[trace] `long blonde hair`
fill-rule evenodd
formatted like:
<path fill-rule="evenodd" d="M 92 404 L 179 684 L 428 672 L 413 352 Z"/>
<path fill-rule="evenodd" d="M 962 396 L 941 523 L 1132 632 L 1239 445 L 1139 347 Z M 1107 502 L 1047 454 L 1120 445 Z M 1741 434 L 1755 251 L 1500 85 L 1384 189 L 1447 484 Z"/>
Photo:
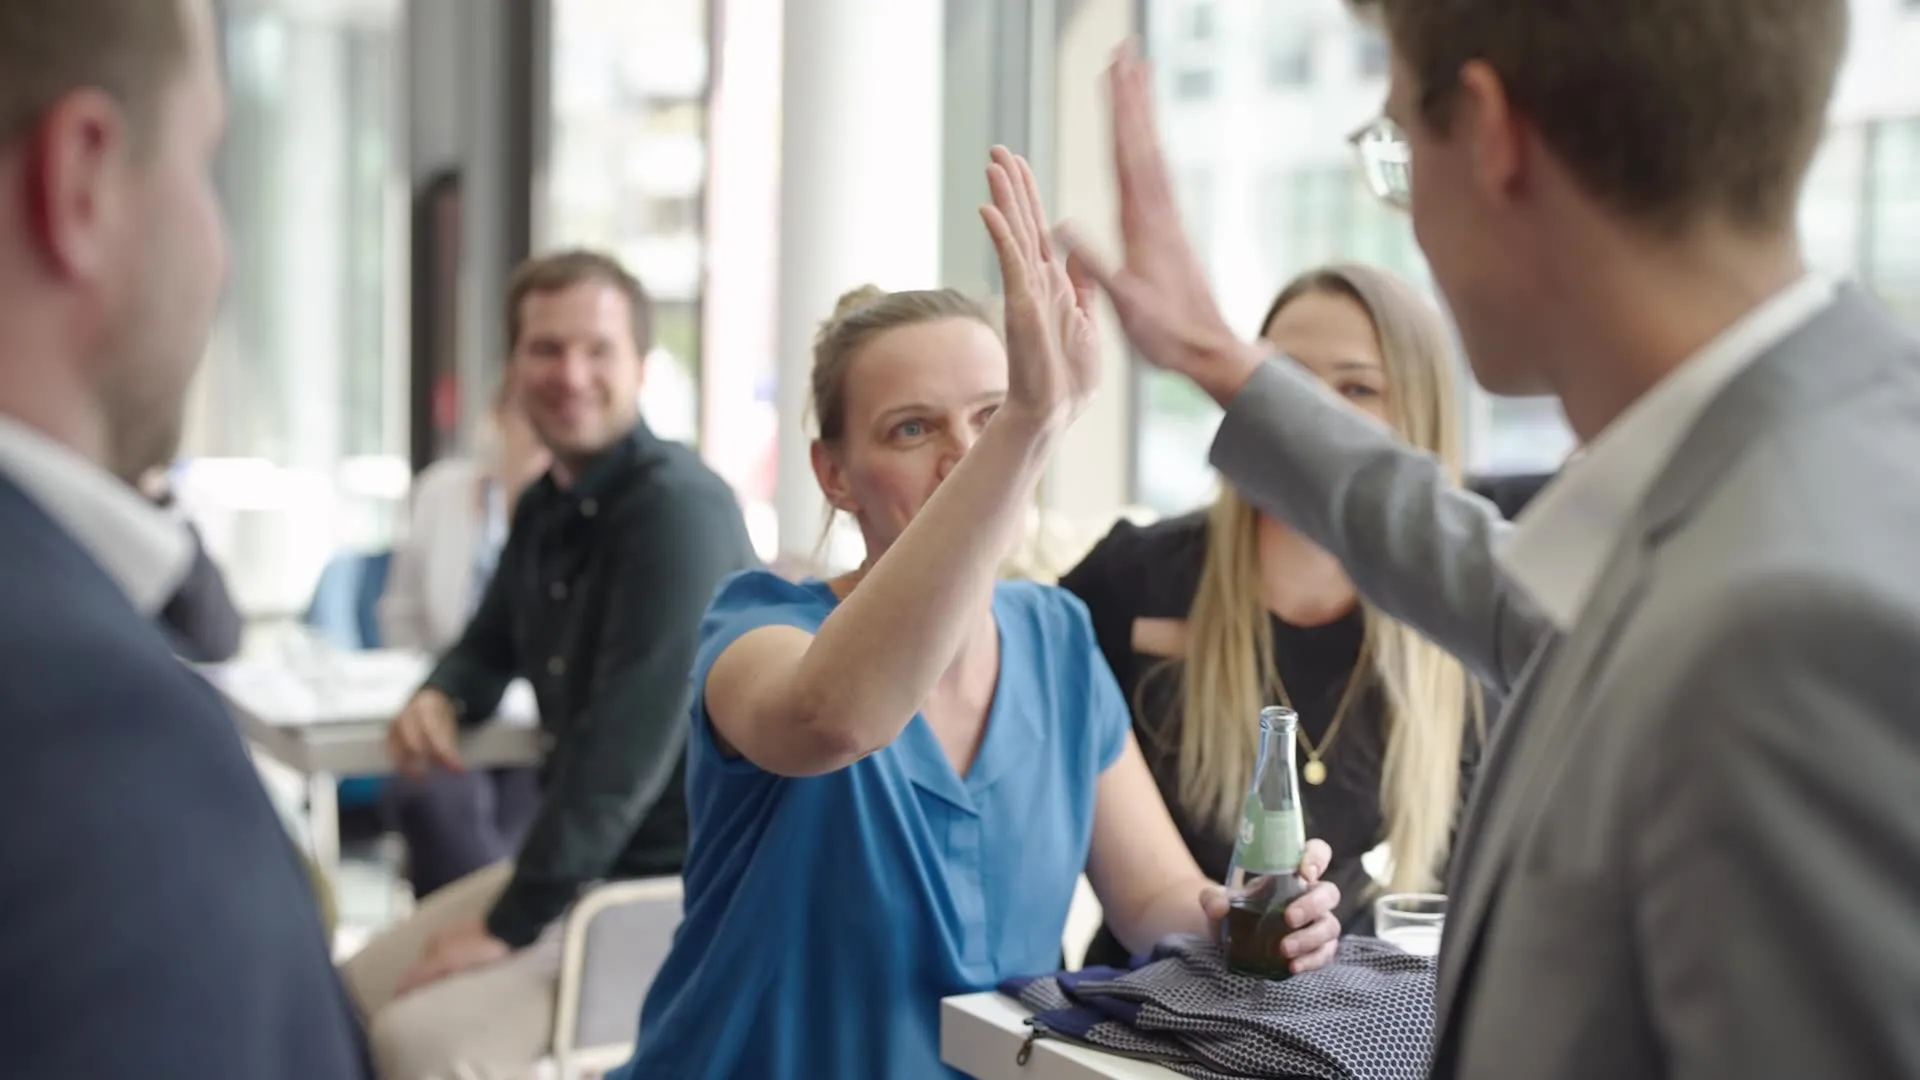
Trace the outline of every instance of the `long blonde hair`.
<path fill-rule="evenodd" d="M 1184 708 L 1179 750 L 1180 802 L 1228 833 L 1236 827 L 1255 764 L 1257 734 L 1253 718 L 1280 693 L 1272 627 L 1260 587 L 1258 511 L 1225 485 L 1209 513 L 1207 550 L 1191 610 L 1182 672 Z M 1365 610 L 1365 656 L 1371 657 L 1372 679 L 1384 697 L 1386 741 L 1380 798 L 1393 865 L 1390 888 L 1402 891 L 1431 888 L 1447 854 L 1457 799 L 1461 748 L 1469 720 L 1482 727 L 1480 694 L 1460 663 L 1414 631 L 1369 606 Z M 1369 314 L 1380 343 L 1388 374 L 1387 407 L 1392 426 L 1410 443 L 1437 456 L 1456 483 L 1460 475 L 1461 439 L 1452 354 L 1436 311 L 1404 282 L 1376 268 L 1342 264 L 1309 271 L 1281 290 L 1262 323 L 1263 330 L 1286 305 L 1306 295 L 1330 295 L 1355 301 Z"/>

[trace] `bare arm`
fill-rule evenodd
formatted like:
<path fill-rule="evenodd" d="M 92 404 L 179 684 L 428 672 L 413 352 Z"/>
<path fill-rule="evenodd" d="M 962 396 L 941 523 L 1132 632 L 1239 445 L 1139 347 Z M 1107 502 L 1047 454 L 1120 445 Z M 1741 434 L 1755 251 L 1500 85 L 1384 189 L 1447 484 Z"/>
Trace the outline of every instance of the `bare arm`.
<path fill-rule="evenodd" d="M 1144 952 L 1168 934 L 1211 934 L 1216 920 L 1223 915 L 1226 901 L 1223 890 L 1204 876 L 1185 846 L 1158 791 L 1134 736 L 1129 732 L 1122 754 L 1099 778 L 1088 876 L 1111 928 L 1130 952 Z M 1299 928 L 1290 934 L 1285 945 L 1297 971 L 1311 970 L 1332 961 L 1341 928 L 1331 914 L 1339 901 L 1338 887 L 1319 879 L 1331 857 L 1325 844 L 1314 840 L 1301 866 L 1302 875 L 1317 885 L 1289 906 L 1289 921 Z"/>
<path fill-rule="evenodd" d="M 789 627 L 765 627 L 742 636 L 716 659 L 705 684 L 706 706 L 715 730 L 730 748 L 767 771 L 785 775 L 813 775 L 837 770 L 891 743 L 919 708 L 987 604 L 1001 558 L 1014 540 L 1060 425 L 1002 411 L 900 537 L 814 635 Z"/>
<path fill-rule="evenodd" d="M 903 533 L 869 570 L 856 591 L 829 616 L 814 637 L 790 628 L 766 628 L 744 635 L 717 658 L 704 686 L 707 713 L 720 740 L 761 768 L 782 775 L 813 775 L 841 768 L 890 744 L 915 714 L 988 604 L 997 568 L 1015 540 L 1055 439 L 1092 393 L 1100 362 L 1091 334 L 1091 290 L 1077 290 L 1052 252 L 1031 170 L 1002 148 L 988 170 L 994 205 L 981 210 L 999 255 L 1006 291 L 1009 390 L 1006 403 Z"/>

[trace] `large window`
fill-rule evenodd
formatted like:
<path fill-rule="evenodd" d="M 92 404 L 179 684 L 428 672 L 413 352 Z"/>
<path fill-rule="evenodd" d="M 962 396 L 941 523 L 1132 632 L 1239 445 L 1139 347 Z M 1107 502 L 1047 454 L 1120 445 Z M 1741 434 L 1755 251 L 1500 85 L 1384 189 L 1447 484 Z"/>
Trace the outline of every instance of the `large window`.
<path fill-rule="evenodd" d="M 1867 221 L 1863 233 L 1871 246 L 1864 270 L 1868 283 L 1896 312 L 1920 326 L 1920 116 L 1877 124 L 1871 140 L 1873 151 L 1867 187 Z"/>
<path fill-rule="evenodd" d="M 1243 0 L 1232 4 L 1181 0 L 1143 0 L 1143 35 L 1157 74 L 1163 135 L 1190 229 L 1229 319 L 1248 337 L 1273 294 L 1296 273 L 1329 260 L 1356 260 L 1388 267 L 1430 291 L 1431 281 L 1405 215 L 1385 208 L 1366 191 L 1346 147 L 1345 135 L 1376 114 L 1385 96 L 1388 55 L 1383 42 L 1352 19 L 1338 0 Z M 1920 118 L 1836 123 L 1810 175 L 1800 218 L 1810 260 L 1823 269 L 1857 276 L 1897 310 L 1920 322 Z M 1208 499 L 1214 481 L 1204 461 L 1219 411 L 1179 379 L 1143 369 L 1138 373 L 1133 478 L 1136 501 L 1162 513 L 1186 510 Z M 1558 467 L 1573 442 L 1554 400 L 1493 398 L 1477 390 L 1463 370 L 1469 471 L 1486 473 L 1548 471 Z M 1849 60 L 1855 84 L 1878 86 L 1866 68 L 1887 60 L 1866 43 Z"/>
<path fill-rule="evenodd" d="M 642 406 L 649 422 L 663 437 L 692 442 L 700 435 L 700 316 L 705 260 L 703 217 L 707 175 L 707 98 L 710 81 L 709 0 L 552 0 L 551 121 L 546 203 L 539 242 L 544 249 L 578 245 L 611 251 L 638 275 L 656 301 L 656 347 L 649 359 Z"/>
<path fill-rule="evenodd" d="M 228 216 L 233 270 L 189 418 L 182 489 L 248 607 L 272 611 L 300 606 L 320 563 L 338 546 L 384 543 L 407 485 L 407 382 L 405 350 L 403 181 L 399 150 L 398 0 L 368 0 L 322 5 L 286 0 L 230 0 L 218 7 L 231 102 L 230 124 L 215 178 Z"/>

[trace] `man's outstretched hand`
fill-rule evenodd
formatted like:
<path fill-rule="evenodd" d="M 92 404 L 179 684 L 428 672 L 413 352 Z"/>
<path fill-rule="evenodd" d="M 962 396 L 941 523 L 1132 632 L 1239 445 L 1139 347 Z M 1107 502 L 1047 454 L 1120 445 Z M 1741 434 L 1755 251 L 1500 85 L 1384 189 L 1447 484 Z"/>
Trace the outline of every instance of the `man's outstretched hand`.
<path fill-rule="evenodd" d="M 1066 228 L 1059 237 L 1069 253 L 1069 269 L 1076 279 L 1096 282 L 1113 304 L 1123 330 L 1134 347 L 1153 365 L 1187 376 L 1223 405 L 1237 393 L 1264 357 L 1265 350 L 1237 339 L 1221 315 L 1202 267 L 1184 232 L 1155 123 L 1151 71 L 1131 45 L 1123 46 L 1109 70 L 1114 153 L 1124 257 L 1120 267 L 1106 266 Z"/>

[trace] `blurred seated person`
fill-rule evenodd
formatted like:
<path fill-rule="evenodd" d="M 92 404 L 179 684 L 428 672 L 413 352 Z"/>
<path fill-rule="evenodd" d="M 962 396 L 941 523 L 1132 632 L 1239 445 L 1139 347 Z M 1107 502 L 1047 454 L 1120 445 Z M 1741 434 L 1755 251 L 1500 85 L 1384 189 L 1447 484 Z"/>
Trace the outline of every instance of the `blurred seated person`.
<path fill-rule="evenodd" d="M 620 263 L 593 252 L 566 252 L 530 260 L 515 272 L 506 298 L 511 392 L 552 461 L 549 471 L 522 492 L 489 586 L 469 624 L 389 730 L 389 749 L 401 771 L 460 770 L 459 728 L 489 720 L 511 680 L 532 683 L 547 751 L 540 769 L 541 805 L 517 854 L 440 889 L 344 965 L 347 983 L 370 1026 L 375 1063 L 385 1080 L 524 1075 L 551 1045 L 563 914 L 586 887 L 600 880 L 676 875 L 687 851 L 687 811 L 683 787 L 690 671 L 704 609 L 722 578 L 755 562 L 733 490 L 688 448 L 657 438 L 639 417 L 638 392 L 653 324 L 646 292 Z"/>
<path fill-rule="evenodd" d="M 849 293 L 817 338 L 810 392 L 819 427 L 811 462 L 831 506 L 857 521 L 867 557 L 853 573 L 796 583 L 760 570 L 731 578 L 708 609 L 695 668 L 687 795 L 693 819 L 683 923 L 644 1003 L 634 1060 L 609 1079 L 754 1080 L 956 1077 L 939 1059 L 939 1000 L 1058 967 L 1065 920 L 1083 867 L 1124 940 L 1141 949 L 1170 932 L 1206 933 L 1227 905 L 1183 848 L 1130 731 L 1127 712 L 1079 602 L 1054 586 L 995 578 L 1019 538 L 1052 448 L 1090 397 L 1101 361 L 1090 314 L 1049 247 L 1030 170 L 1000 149 L 989 177 L 996 209 L 985 210 L 1007 285 L 1005 347 L 979 306 L 952 290 Z M 1288 949 L 1298 971 L 1323 966 L 1337 945 L 1336 889 L 1323 882 L 1294 902 Z M 1315 842 L 1301 870 L 1316 879 L 1327 849 Z"/>
<path fill-rule="evenodd" d="M 406 532 L 396 548 L 378 614 L 383 646 L 441 653 L 452 647 L 474 614 L 493 575 L 521 493 L 549 467 L 551 458 L 513 394 L 512 383 L 502 378 L 479 436 L 475 457 L 442 459 L 423 471 L 415 482 Z M 530 766 L 457 771 L 440 769 L 395 777 L 389 788 L 390 805 L 408 850 L 408 873 L 415 896 L 422 899 L 442 887 L 510 856 L 518 847 L 539 808 L 538 770 Z"/>
<path fill-rule="evenodd" d="M 1258 710 L 1277 703 L 1297 710 L 1301 790 L 1309 833 L 1327 840 L 1335 854 L 1327 875 L 1342 892 L 1338 915 L 1346 929 L 1369 929 L 1374 884 L 1360 857 L 1384 840 L 1393 852 L 1392 891 L 1432 891 L 1443 881 L 1455 811 L 1478 751 L 1482 707 L 1477 688 L 1459 663 L 1405 626 L 1364 605 L 1340 564 L 1306 538 L 1254 509 L 1229 485 L 1209 510 L 1141 527 L 1122 521 L 1060 583 L 1086 603 L 1102 652 L 1130 703 L 1135 733 L 1186 846 L 1211 880 L 1226 875 L 1258 749 Z M 1266 342 L 1310 371 L 1350 404 L 1438 458 L 1457 480 L 1461 450 L 1453 361 L 1437 311 L 1396 277 L 1368 266 L 1340 265 L 1307 272 L 1278 294 L 1261 327 Z M 1124 965 L 1129 951 L 1108 924 L 1091 943 L 1085 963 Z"/>
<path fill-rule="evenodd" d="M 211 560 L 199 533 L 177 504 L 169 468 L 158 467 L 143 473 L 137 486 L 144 497 L 176 518 L 192 541 L 191 558 L 185 575 L 161 611 L 160 619 L 178 655 L 193 663 L 214 663 L 232 659 L 240 649 L 244 620 L 233 600 L 220 568 Z"/>

